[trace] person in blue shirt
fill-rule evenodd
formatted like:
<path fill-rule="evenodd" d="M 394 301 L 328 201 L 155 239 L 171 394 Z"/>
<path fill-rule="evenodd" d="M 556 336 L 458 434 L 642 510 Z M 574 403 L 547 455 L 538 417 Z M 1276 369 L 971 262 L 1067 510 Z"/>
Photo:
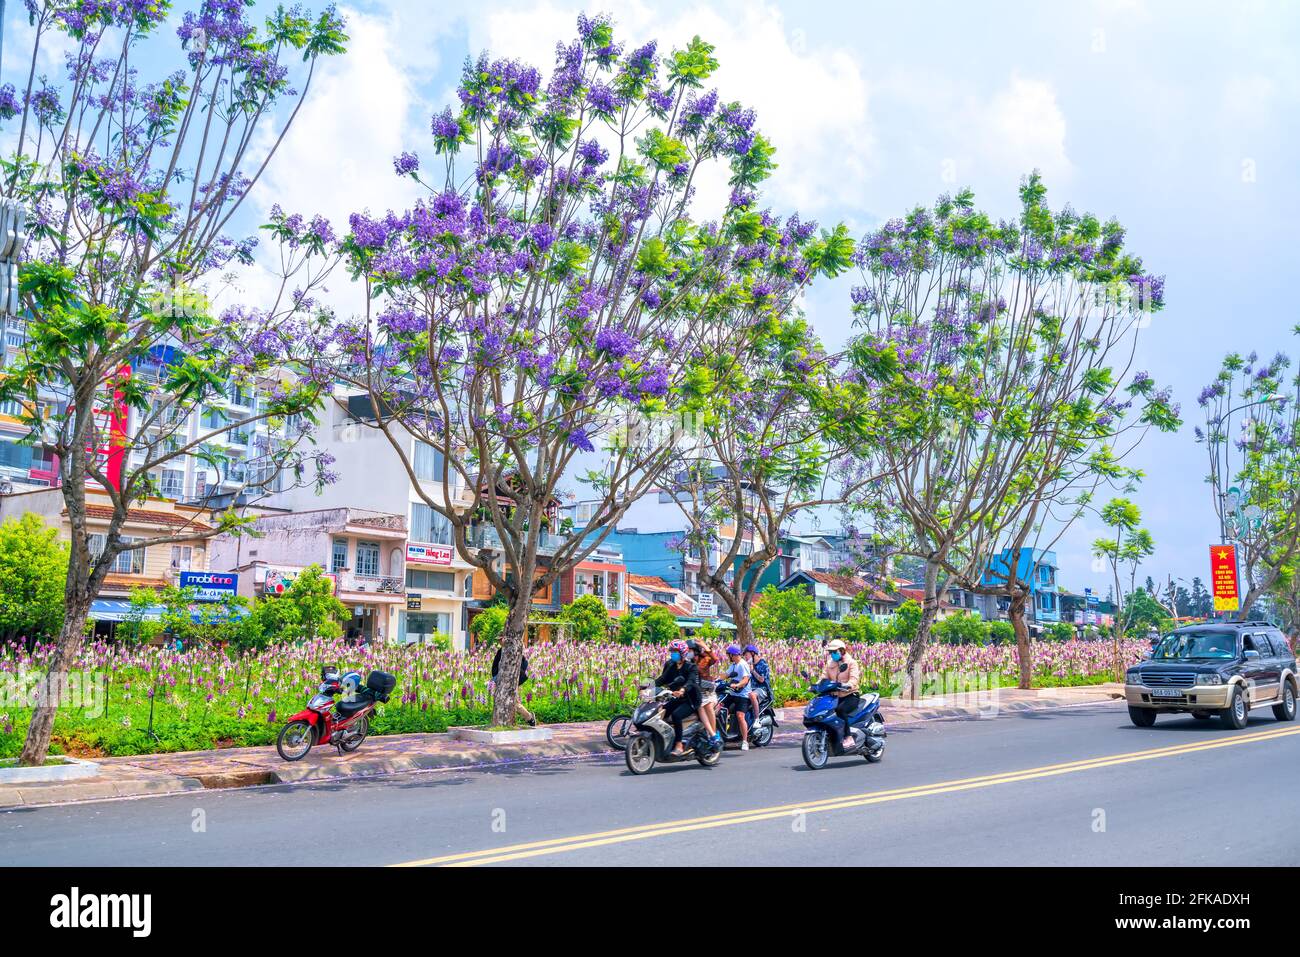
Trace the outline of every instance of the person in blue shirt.
<path fill-rule="evenodd" d="M 731 663 L 727 675 L 727 691 L 740 702 L 735 712 L 740 728 L 741 750 L 748 751 L 748 697 L 751 678 L 750 667 L 743 657 L 742 649 L 738 645 L 732 644 L 727 647 L 726 652 Z"/>

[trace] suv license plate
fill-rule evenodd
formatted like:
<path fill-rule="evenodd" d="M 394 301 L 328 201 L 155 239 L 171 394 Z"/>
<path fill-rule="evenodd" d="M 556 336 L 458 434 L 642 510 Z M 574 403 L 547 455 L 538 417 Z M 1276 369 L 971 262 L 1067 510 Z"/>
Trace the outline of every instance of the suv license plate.
<path fill-rule="evenodd" d="M 1184 691 L 1181 689 L 1167 688 L 1152 689 L 1152 696 L 1170 698 L 1176 697 L 1180 698 L 1184 696 Z"/>

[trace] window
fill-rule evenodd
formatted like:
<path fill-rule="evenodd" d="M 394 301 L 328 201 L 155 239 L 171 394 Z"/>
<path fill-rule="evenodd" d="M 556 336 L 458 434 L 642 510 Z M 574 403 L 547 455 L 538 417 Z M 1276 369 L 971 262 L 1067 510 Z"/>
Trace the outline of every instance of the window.
<path fill-rule="evenodd" d="M 418 479 L 430 481 L 441 481 L 443 477 L 444 459 L 442 452 L 430 444 L 418 440 L 415 445 L 414 470 Z"/>
<path fill-rule="evenodd" d="M 435 634 L 450 636 L 451 628 L 451 617 L 449 613 L 442 612 L 434 613 L 425 613 L 409 612 L 403 614 L 405 620 L 398 625 L 403 632 L 405 643 L 423 643 Z"/>
<path fill-rule="evenodd" d="M 337 539 L 332 542 L 332 550 L 331 571 L 336 573 L 346 569 L 348 561 L 348 544 L 346 540 Z"/>
<path fill-rule="evenodd" d="M 356 552 L 356 573 L 361 576 L 378 577 L 380 564 L 380 548 L 378 544 L 369 542 L 358 542 Z"/>
<path fill-rule="evenodd" d="M 184 494 L 184 482 L 185 474 L 183 470 L 173 469 L 164 469 L 161 478 L 161 493 L 164 498 L 181 498 Z"/>
<path fill-rule="evenodd" d="M 452 544 L 451 528 L 448 519 L 424 503 L 411 503 L 410 541 L 435 544 Z"/>
<path fill-rule="evenodd" d="M 22 403 L 19 400 L 13 399 L 0 402 L 0 413 L 16 418 L 22 417 L 25 413 Z"/>
<path fill-rule="evenodd" d="M 144 568 L 145 548 L 140 548 L 121 552 L 114 558 L 109 568 L 109 574 L 143 574 Z M 106 536 L 102 534 L 91 534 L 88 543 L 92 557 L 96 559 L 103 553 L 106 545 Z M 127 545 L 137 542 L 139 538 L 122 536 L 120 542 Z"/>
<path fill-rule="evenodd" d="M 201 424 L 205 430 L 220 428 L 228 422 L 226 415 L 220 410 L 210 407 L 204 409 L 201 418 Z"/>
<path fill-rule="evenodd" d="M 174 570 L 186 570 L 190 569 L 192 556 L 192 546 L 185 546 L 173 545 L 171 548 L 171 568 Z"/>
<path fill-rule="evenodd" d="M 455 588 L 455 573 L 411 569 L 407 571 L 406 576 L 407 587 L 452 592 Z"/>

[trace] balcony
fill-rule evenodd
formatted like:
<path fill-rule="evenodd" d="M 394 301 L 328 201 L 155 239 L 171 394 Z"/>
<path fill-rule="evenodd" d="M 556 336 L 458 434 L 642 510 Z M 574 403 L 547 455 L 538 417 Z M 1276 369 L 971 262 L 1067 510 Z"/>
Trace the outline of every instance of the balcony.
<path fill-rule="evenodd" d="M 470 547 L 502 550 L 502 543 L 495 527 L 488 525 L 473 527 L 466 536 Z M 538 539 L 537 549 L 539 554 L 553 554 L 566 538 L 545 531 L 537 533 Z M 524 533 L 525 541 L 530 533 Z"/>
<path fill-rule="evenodd" d="M 405 592 L 404 578 L 398 577 L 364 575 L 345 570 L 337 573 L 339 591 L 342 592 L 372 595 L 382 600 L 404 600 Z"/>

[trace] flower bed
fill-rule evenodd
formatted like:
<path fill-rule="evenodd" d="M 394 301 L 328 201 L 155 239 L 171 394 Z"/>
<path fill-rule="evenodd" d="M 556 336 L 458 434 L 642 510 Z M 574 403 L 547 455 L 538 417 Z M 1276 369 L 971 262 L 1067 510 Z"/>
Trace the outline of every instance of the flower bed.
<path fill-rule="evenodd" d="M 55 723 L 54 749 L 76 755 L 118 755 L 270 744 L 287 716 L 300 709 L 318 683 L 323 662 L 366 673 L 374 668 L 394 673 L 399 681 L 392 702 L 381 707 L 372 724 L 374 734 L 445 731 L 448 727 L 488 723 L 491 707 L 491 650 L 467 655 L 424 646 L 355 648 L 336 642 L 276 646 L 257 654 L 235 655 L 213 647 L 177 652 L 161 648 L 95 642 L 85 647 L 74 670 L 92 674 L 102 690 L 93 701 L 97 708 L 62 708 Z M 666 653 L 662 646 L 558 642 L 529 648 L 531 681 L 524 688 L 526 703 L 543 722 L 598 720 L 628 709 L 639 681 L 658 674 Z M 1016 684 L 1015 647 L 935 645 L 926 655 L 925 668 L 938 682 L 933 691 Z M 1111 642 L 1035 643 L 1035 685 L 1050 686 L 1093 683 L 1109 679 Z M 32 655 L 10 645 L 0 652 L 0 758 L 19 754 L 29 717 L 27 705 L 15 701 L 16 676 L 42 672 L 52 649 L 40 645 Z M 823 659 L 820 644 L 810 640 L 766 649 L 778 703 L 806 697 L 800 671 L 817 672 Z M 893 693 L 908 652 L 906 644 L 882 643 L 850 646 L 863 667 L 865 686 Z M 1124 649 L 1126 661 L 1139 661 L 1145 642 L 1129 642 Z"/>

